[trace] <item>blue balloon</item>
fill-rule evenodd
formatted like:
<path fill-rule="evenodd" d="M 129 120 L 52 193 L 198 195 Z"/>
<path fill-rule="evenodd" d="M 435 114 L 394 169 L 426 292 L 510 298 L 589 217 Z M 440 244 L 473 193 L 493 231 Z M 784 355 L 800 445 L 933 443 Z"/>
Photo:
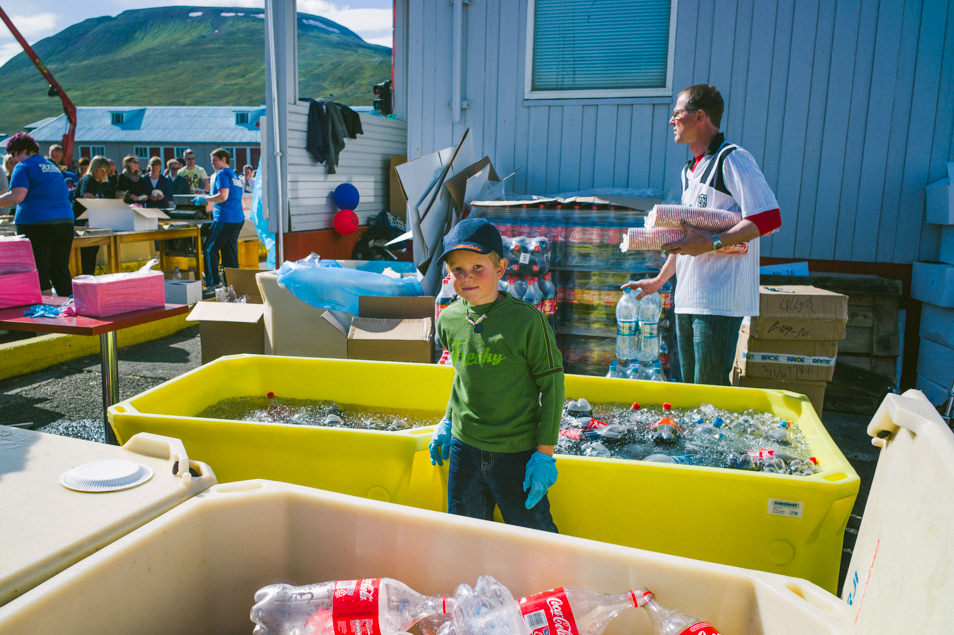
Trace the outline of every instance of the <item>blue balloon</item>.
<path fill-rule="evenodd" d="M 357 188 L 353 185 L 349 183 L 342 183 L 335 188 L 333 196 L 336 206 L 340 209 L 354 209 L 358 206 L 359 200 L 359 194 Z"/>

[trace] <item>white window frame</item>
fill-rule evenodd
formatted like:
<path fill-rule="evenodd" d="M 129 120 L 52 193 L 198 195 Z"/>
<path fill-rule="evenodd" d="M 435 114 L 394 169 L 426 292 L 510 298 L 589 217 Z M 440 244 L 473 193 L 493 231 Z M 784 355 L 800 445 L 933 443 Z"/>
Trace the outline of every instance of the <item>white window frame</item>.
<path fill-rule="evenodd" d="M 174 155 L 177 160 L 183 156 L 185 152 L 190 147 L 184 146 L 175 146 L 173 149 Z"/>
<path fill-rule="evenodd" d="M 110 112 L 111 125 L 123 125 L 125 122 L 125 112 L 114 112 Z"/>
<path fill-rule="evenodd" d="M 247 111 L 236 111 L 235 114 L 235 125 L 248 125 L 250 122 L 250 113 Z"/>
<path fill-rule="evenodd" d="M 90 145 L 86 146 L 80 146 L 83 147 L 88 148 L 90 158 L 92 159 L 95 156 L 106 156 L 106 147 L 103 145 Z M 96 150 L 100 150 L 102 152 L 96 152 Z"/>
<path fill-rule="evenodd" d="M 150 159 L 149 152 L 149 146 L 134 146 L 132 154 L 139 160 L 140 166 L 146 165 Z M 141 154 L 140 151 L 144 151 Z"/>
<path fill-rule="evenodd" d="M 678 0 L 670 0 L 670 12 L 666 79 L 664 87 L 624 89 L 540 90 L 534 91 L 532 87 L 533 72 L 535 8 L 536 0 L 528 0 L 528 8 L 525 59 L 525 83 L 524 98 L 528 100 L 561 99 L 592 99 L 630 97 L 671 97 L 675 43 L 675 36 Z"/>

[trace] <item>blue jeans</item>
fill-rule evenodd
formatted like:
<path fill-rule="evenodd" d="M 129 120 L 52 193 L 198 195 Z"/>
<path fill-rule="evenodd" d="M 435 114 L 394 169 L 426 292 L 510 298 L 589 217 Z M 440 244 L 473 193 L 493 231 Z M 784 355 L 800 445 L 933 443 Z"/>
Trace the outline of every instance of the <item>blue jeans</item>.
<path fill-rule="evenodd" d="M 545 495 L 531 510 L 524 509 L 527 493 L 522 490 L 527 463 L 535 450 L 513 453 L 503 453 L 480 450 L 453 438 L 451 445 L 449 464 L 448 513 L 492 521 L 495 504 L 500 510 L 504 520 L 508 524 L 532 528 L 557 533 L 557 528 L 551 517 L 548 499 Z"/>
<path fill-rule="evenodd" d="M 221 265 L 225 267 L 238 268 L 238 237 L 244 223 L 226 223 L 219 221 L 213 221 L 210 226 L 209 236 L 203 249 L 205 262 L 206 286 L 217 286 L 220 281 L 219 273 L 220 257 L 221 253 Z"/>
<path fill-rule="evenodd" d="M 742 318 L 725 316 L 682 314 L 676 313 L 677 342 L 683 381 L 688 383 L 718 385 L 729 385 L 729 376 L 735 355 Z"/>

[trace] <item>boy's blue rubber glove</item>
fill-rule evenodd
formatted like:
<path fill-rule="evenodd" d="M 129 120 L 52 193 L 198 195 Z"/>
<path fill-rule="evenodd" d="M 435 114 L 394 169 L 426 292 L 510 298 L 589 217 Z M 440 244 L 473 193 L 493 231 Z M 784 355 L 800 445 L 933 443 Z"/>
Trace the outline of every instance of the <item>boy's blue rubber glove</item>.
<path fill-rule="evenodd" d="M 195 196 L 191 201 L 193 205 L 198 206 L 207 206 L 206 196 Z"/>
<path fill-rule="evenodd" d="M 430 456 L 432 464 L 442 466 L 444 460 L 449 459 L 450 449 L 452 439 L 451 428 L 451 419 L 444 418 L 439 423 L 432 436 L 429 446 Z"/>
<path fill-rule="evenodd" d="M 557 470 L 554 457 L 537 451 L 531 457 L 527 464 L 523 486 L 524 491 L 530 490 L 525 503 L 525 509 L 532 509 L 542 498 L 557 479 Z"/>

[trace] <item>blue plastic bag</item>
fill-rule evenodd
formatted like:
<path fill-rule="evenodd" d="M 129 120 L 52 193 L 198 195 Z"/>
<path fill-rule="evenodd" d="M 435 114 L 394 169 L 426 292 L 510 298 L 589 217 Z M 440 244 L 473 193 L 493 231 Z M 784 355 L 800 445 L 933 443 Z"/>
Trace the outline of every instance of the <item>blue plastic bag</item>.
<path fill-rule="evenodd" d="M 294 262 L 284 262 L 277 274 L 277 282 L 288 290 L 299 299 L 314 307 L 324 308 L 358 314 L 358 300 L 360 296 L 414 296 L 423 295 L 422 285 L 418 277 L 394 278 L 383 274 L 342 267 L 335 260 L 321 260 L 313 254 L 307 258 Z"/>

